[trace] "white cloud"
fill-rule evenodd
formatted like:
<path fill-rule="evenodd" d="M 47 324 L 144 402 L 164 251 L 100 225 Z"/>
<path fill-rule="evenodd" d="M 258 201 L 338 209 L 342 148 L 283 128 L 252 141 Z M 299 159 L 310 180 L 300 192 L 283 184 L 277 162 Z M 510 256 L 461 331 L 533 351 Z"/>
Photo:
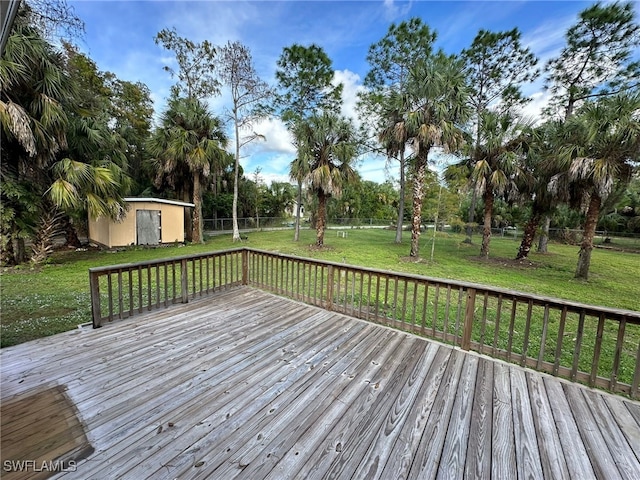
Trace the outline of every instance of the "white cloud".
<path fill-rule="evenodd" d="M 527 47 L 539 57 L 539 66 L 543 67 L 548 60 L 558 55 L 565 42 L 564 36 L 567 30 L 577 20 L 574 15 L 553 20 L 549 20 L 545 22 L 532 31 L 523 34 L 522 39 L 522 44 Z"/>
<path fill-rule="evenodd" d="M 251 131 L 265 137 L 265 140 L 255 140 L 246 147 L 247 152 L 253 154 L 269 152 L 270 153 L 295 154 L 296 150 L 292 142 L 292 138 L 286 126 L 280 119 L 275 118 L 273 119 L 263 119 L 257 122 L 252 126 Z"/>
<path fill-rule="evenodd" d="M 357 115 L 356 106 L 359 92 L 363 92 L 365 89 L 361 82 L 360 75 L 345 69 L 343 70 L 334 71 L 334 76 L 332 82 L 333 85 L 343 84 L 343 103 L 341 109 L 341 113 L 345 116 L 352 119 L 357 127 L 360 122 Z"/>
<path fill-rule="evenodd" d="M 273 173 L 263 173 L 261 172 L 259 176 L 260 181 L 264 182 L 266 185 L 270 185 L 274 182 L 283 183 L 293 183 L 288 175 Z"/>
<path fill-rule="evenodd" d="M 546 91 L 540 91 L 533 94 L 529 97 L 532 100 L 522 108 L 522 115 L 526 118 L 534 119 L 535 123 L 539 123 L 542 119 L 542 111 L 548 104 L 551 98 L 551 94 Z"/>
<path fill-rule="evenodd" d="M 385 18 L 390 21 L 393 21 L 398 18 L 406 15 L 411 9 L 412 1 L 402 2 L 400 7 L 395 0 L 384 0 L 384 4 Z"/>

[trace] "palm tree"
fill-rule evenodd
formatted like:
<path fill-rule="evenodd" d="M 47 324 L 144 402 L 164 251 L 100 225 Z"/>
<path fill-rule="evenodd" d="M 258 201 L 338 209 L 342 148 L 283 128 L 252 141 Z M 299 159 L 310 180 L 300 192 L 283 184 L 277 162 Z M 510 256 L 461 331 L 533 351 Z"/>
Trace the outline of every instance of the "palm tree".
<path fill-rule="evenodd" d="M 112 163 L 114 148 L 107 159 L 105 133 L 93 127 L 100 112 L 81 107 L 79 99 L 81 92 L 70 73 L 64 57 L 27 24 L 27 19 L 19 15 L 14 31 L 8 40 L 5 52 L 0 62 L 0 121 L 4 135 L 2 149 L 2 244 L 11 250 L 15 239 L 18 247 L 15 257 L 2 259 L 11 262 L 20 262 L 26 259 L 24 240 L 29 237 L 37 237 L 32 244 L 41 246 L 40 252 L 34 252 L 34 259 L 43 260 L 50 250 L 51 235 L 45 232 L 57 232 L 56 223 L 73 212 L 85 212 L 88 207 L 92 214 L 116 217 L 123 207 L 122 191 L 126 183 L 126 176 L 121 168 Z M 30 195 L 18 194 L 26 189 Z"/>
<path fill-rule="evenodd" d="M 594 236 L 601 208 L 603 203 L 615 187 L 631 179 L 632 164 L 640 161 L 640 92 L 636 88 L 634 92 L 603 98 L 598 101 L 585 104 L 575 115 L 568 119 L 565 125 L 565 140 L 559 145 L 558 160 L 560 169 L 566 176 L 572 190 L 581 196 L 587 207 L 583 236 L 575 277 L 583 279 L 588 279 Z"/>
<path fill-rule="evenodd" d="M 498 114 L 494 112 L 486 111 L 481 114 L 481 128 L 478 135 L 480 141 L 476 146 L 476 161 L 472 176 L 479 193 L 483 196 L 484 204 L 483 237 L 480 255 L 487 259 L 489 254 L 494 201 L 496 196 L 518 193 L 517 181 L 522 179 L 527 173 L 523 165 L 523 152 L 528 141 L 525 137 L 525 131 L 529 128 L 528 124 L 520 122 L 518 118 L 513 113 Z"/>
<path fill-rule="evenodd" d="M 538 252 L 546 252 L 546 246 L 545 236 L 548 232 L 551 216 L 559 202 L 570 202 L 568 185 L 558 183 L 563 177 L 558 175 L 558 168 L 555 158 L 554 147 L 559 139 L 558 135 L 562 128 L 562 121 L 549 121 L 531 131 L 531 141 L 526 155 L 524 167 L 528 174 L 522 177 L 518 185 L 521 195 L 530 198 L 531 212 L 523 231 L 523 237 L 516 256 L 516 260 L 522 260 L 527 258 L 532 247 L 536 232 L 544 218 L 543 230 L 539 244 Z"/>
<path fill-rule="evenodd" d="M 357 154 L 357 145 L 355 140 L 354 129 L 350 121 L 332 113 L 325 112 L 320 114 L 313 114 L 308 119 L 297 124 L 294 135 L 296 139 L 299 154 L 299 158 L 292 166 L 291 178 L 299 178 L 303 173 L 309 189 L 318 199 L 318 209 L 316 223 L 316 245 L 322 248 L 324 241 L 324 236 L 326 225 L 326 202 L 332 196 L 340 196 L 343 184 L 356 179 L 356 173 L 351 165 Z"/>
<path fill-rule="evenodd" d="M 202 182 L 212 171 L 219 171 L 220 163 L 228 159 L 223 148 L 227 145 L 227 138 L 222 129 L 221 121 L 210 114 L 205 105 L 197 99 L 173 97 L 169 102 L 169 107 L 162 116 L 160 126 L 151 137 L 149 144 L 150 153 L 155 157 L 153 161 L 159 173 L 155 183 L 160 184 L 164 179 L 183 194 L 183 199 L 188 199 L 189 192 L 192 196 L 194 206 L 191 237 L 193 243 L 203 243 L 202 220 Z"/>
<path fill-rule="evenodd" d="M 470 115 L 467 101 L 468 91 L 462 69 L 463 64 L 458 58 L 439 52 L 437 54 L 422 60 L 410 70 L 406 108 L 403 111 L 403 128 L 414 150 L 413 167 L 412 231 L 410 257 L 419 257 L 419 241 L 422 218 L 422 207 L 424 184 L 429 152 L 433 146 L 441 146 L 448 151 L 457 150 L 463 144 L 465 135 L 461 127 Z"/>

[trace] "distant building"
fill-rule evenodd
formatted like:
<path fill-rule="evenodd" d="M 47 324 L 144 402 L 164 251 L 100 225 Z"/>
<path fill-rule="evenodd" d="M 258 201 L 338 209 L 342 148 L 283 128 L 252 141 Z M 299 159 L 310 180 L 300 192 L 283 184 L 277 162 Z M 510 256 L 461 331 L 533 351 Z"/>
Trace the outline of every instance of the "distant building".
<path fill-rule="evenodd" d="M 285 213 L 293 217 L 297 217 L 298 207 L 298 202 L 294 200 L 291 207 L 288 207 L 285 209 Z M 304 216 L 304 205 L 300 205 L 300 217 L 303 218 Z"/>
<path fill-rule="evenodd" d="M 166 243 L 184 242 L 185 236 L 185 209 L 195 207 L 192 203 L 152 198 L 124 198 L 129 207 L 122 221 L 118 222 L 105 217 L 100 217 L 95 219 L 89 218 L 89 241 L 109 248 L 133 245 L 156 245 Z"/>

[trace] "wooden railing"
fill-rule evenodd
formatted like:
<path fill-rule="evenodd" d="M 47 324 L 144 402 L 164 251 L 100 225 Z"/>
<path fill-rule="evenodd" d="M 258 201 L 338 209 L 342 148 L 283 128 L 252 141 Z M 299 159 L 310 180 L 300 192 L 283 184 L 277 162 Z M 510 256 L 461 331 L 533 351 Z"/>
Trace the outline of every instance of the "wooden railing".
<path fill-rule="evenodd" d="M 466 350 L 471 350 L 578 382 L 639 398 L 640 381 L 640 312 L 600 307 L 475 284 L 379 270 L 291 256 L 247 248 L 140 264 L 91 269 L 92 300 L 95 327 L 104 321 L 130 316 L 138 312 L 188 300 L 222 288 L 244 284 L 327 309 L 446 342 Z"/>
<path fill-rule="evenodd" d="M 186 303 L 191 299 L 244 283 L 242 261 L 246 256 L 241 249 L 231 250 L 136 263 L 94 268 L 89 270 L 93 327 L 97 328 L 102 326 L 104 322 L 127 318 L 137 314 L 178 303 Z"/>

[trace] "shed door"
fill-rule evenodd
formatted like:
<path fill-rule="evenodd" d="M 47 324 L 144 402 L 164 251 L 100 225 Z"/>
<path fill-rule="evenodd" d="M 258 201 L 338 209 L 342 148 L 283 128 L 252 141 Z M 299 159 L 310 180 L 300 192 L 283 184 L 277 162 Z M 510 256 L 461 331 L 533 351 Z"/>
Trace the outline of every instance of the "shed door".
<path fill-rule="evenodd" d="M 161 237 L 161 214 L 160 210 L 136 210 L 136 222 L 137 244 L 140 245 L 156 245 L 160 243 Z"/>

